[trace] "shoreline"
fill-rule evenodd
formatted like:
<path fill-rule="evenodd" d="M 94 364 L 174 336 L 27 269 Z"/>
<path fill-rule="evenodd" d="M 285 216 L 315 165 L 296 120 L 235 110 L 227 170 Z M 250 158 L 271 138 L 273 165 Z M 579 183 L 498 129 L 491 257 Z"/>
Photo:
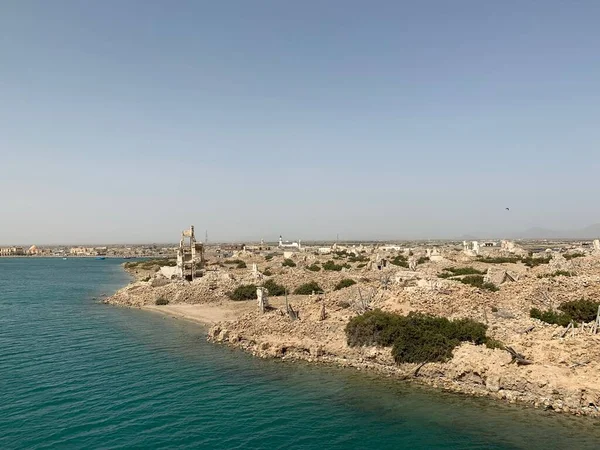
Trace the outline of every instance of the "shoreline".
<path fill-rule="evenodd" d="M 332 291 L 324 295 L 290 295 L 289 300 L 302 319 L 293 322 L 285 312 L 285 299 L 280 297 L 269 297 L 270 310 L 261 315 L 257 310 L 256 301 L 231 301 L 226 294 L 232 287 L 244 282 L 225 271 L 210 272 L 193 282 L 169 281 L 154 277 L 147 281 L 139 281 L 147 278 L 146 272 L 136 272 L 122 268 L 133 277 L 132 282 L 104 302 L 133 307 L 196 323 L 201 326 L 210 342 L 240 349 L 256 357 L 298 361 L 342 367 L 372 373 L 376 376 L 414 382 L 442 391 L 477 397 L 486 397 L 506 403 L 582 416 L 600 417 L 600 411 L 597 407 L 600 390 L 596 385 L 598 364 L 590 353 L 588 362 L 580 359 L 584 349 L 600 348 L 600 335 L 557 337 L 563 328 L 536 322 L 522 315 L 508 319 L 488 312 L 489 328 L 506 342 L 533 357 L 534 365 L 525 366 L 512 365 L 508 351 L 465 343 L 455 349 L 453 358 L 446 363 L 397 364 L 392 360 L 390 347 L 348 347 L 344 331 L 345 323 L 356 314 L 337 305 L 349 295 L 343 291 Z M 461 287 L 454 294 L 467 309 L 474 298 L 472 288 Z M 374 300 L 376 308 L 389 309 L 389 296 L 402 294 L 388 293 Z M 403 314 L 415 310 L 413 304 L 406 302 L 392 309 Z M 161 306 L 154 305 L 158 298 L 168 299 L 169 304 Z M 321 307 L 327 311 L 326 318 L 318 318 Z M 247 270 L 240 273 L 248 279 Z"/>
<path fill-rule="evenodd" d="M 203 305 L 167 305 L 163 306 L 144 306 L 139 309 L 146 311 L 160 314 L 171 319 L 184 320 L 199 326 L 206 331 L 206 340 L 216 345 L 223 345 L 249 354 L 254 357 L 265 359 L 276 359 L 292 363 L 299 362 L 353 370 L 369 374 L 380 379 L 386 379 L 413 384 L 430 389 L 434 392 L 444 392 L 472 398 L 485 398 L 493 401 L 528 409 L 537 409 L 592 418 L 600 417 L 600 415 L 593 412 L 585 413 L 574 411 L 565 411 L 557 410 L 551 406 L 538 403 L 533 400 L 525 400 L 502 393 L 496 395 L 485 389 L 478 389 L 474 386 L 466 386 L 446 380 L 426 375 L 415 375 L 415 370 L 421 365 L 417 364 L 406 364 L 401 367 L 397 365 L 384 364 L 322 354 L 306 354 L 306 352 L 289 352 L 283 355 L 267 354 L 239 336 L 230 337 L 227 332 L 224 339 L 219 323 L 202 317 L 202 315 L 186 313 L 178 308 L 186 306 L 196 308 Z M 218 311 L 219 307 L 208 307 L 209 310 Z"/>
<path fill-rule="evenodd" d="M 175 319 L 180 319 L 195 323 L 200 325 L 207 330 L 218 322 L 232 318 L 235 313 L 231 310 L 207 305 L 191 305 L 180 304 L 176 305 L 166 305 L 162 306 L 150 305 L 146 305 L 139 308 L 142 310 L 152 312 L 168 316 Z"/>

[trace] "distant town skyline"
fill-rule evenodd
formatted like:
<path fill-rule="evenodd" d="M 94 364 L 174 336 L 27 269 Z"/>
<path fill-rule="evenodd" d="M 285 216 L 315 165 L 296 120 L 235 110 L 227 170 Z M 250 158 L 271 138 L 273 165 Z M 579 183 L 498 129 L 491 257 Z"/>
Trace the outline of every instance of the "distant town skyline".
<path fill-rule="evenodd" d="M 501 238 L 535 227 L 573 231 L 600 222 L 600 210 L 596 208 L 600 167 L 599 91 L 600 2 L 526 1 L 484 2 L 471 0 L 407 2 L 377 1 L 285 2 L 269 1 L 179 2 L 175 5 L 162 1 L 48 2 L 32 0 L 0 3 L 0 55 L 3 67 L 0 79 L 0 245 L 97 244 L 172 242 L 192 223 L 201 238 L 209 231 L 209 241 L 249 241 L 286 239 L 321 240 L 383 240 L 453 238 L 475 233 Z"/>

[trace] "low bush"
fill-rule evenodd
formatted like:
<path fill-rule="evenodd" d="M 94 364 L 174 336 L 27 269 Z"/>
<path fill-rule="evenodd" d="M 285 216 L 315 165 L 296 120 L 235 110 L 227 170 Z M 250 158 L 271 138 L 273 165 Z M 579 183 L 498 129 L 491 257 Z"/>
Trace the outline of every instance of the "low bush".
<path fill-rule="evenodd" d="M 292 260 L 288 258 L 285 258 L 282 264 L 283 267 L 296 267 L 296 263 Z"/>
<path fill-rule="evenodd" d="M 160 297 L 156 299 L 155 304 L 161 306 L 169 304 L 169 300 L 163 297 Z"/>
<path fill-rule="evenodd" d="M 266 268 L 262 273 L 264 274 L 262 275 L 268 276 L 272 276 L 273 274 L 269 268 Z"/>
<path fill-rule="evenodd" d="M 242 260 L 238 259 L 233 259 L 235 260 L 227 260 L 223 262 L 226 264 L 231 265 L 235 265 L 237 269 L 242 269 L 247 268 L 247 267 L 246 263 Z"/>
<path fill-rule="evenodd" d="M 522 261 L 522 258 L 521 258 L 517 256 L 497 257 L 484 257 L 480 256 L 479 258 L 478 256 L 478 261 L 494 264 L 513 263 L 517 263 Z"/>
<path fill-rule="evenodd" d="M 256 289 L 257 289 L 256 285 L 252 284 L 248 285 L 241 285 L 237 287 L 234 291 L 229 294 L 229 296 L 232 300 L 239 301 L 257 299 Z"/>
<path fill-rule="evenodd" d="M 467 341 L 477 344 L 485 344 L 496 348 L 500 346 L 499 342 L 489 339 L 486 335 L 487 328 L 484 324 L 468 319 L 463 319 L 451 321 L 446 318 L 413 313 L 406 316 L 384 312 L 380 310 L 374 310 L 352 318 L 348 323 L 345 329 L 348 345 L 352 346 L 375 345 L 387 347 L 393 345 L 392 354 L 397 363 L 415 363 L 441 361 L 445 361 L 451 358 L 453 349 L 462 342 Z"/>
<path fill-rule="evenodd" d="M 312 281 L 302 285 L 295 289 L 294 294 L 297 295 L 309 295 L 313 293 L 314 292 L 316 293 L 323 292 L 321 288 L 316 281 Z"/>
<path fill-rule="evenodd" d="M 590 322 L 596 319 L 598 312 L 599 303 L 581 299 L 567 302 L 561 304 L 558 309 L 570 317 L 577 322 Z"/>
<path fill-rule="evenodd" d="M 401 328 L 398 339 L 395 342 L 392 349 L 392 355 L 397 363 L 443 362 L 452 358 L 453 349 L 461 342 L 450 339 L 444 335 L 428 329 L 421 329 L 411 326 Z"/>
<path fill-rule="evenodd" d="M 124 267 L 130 269 L 139 269 L 148 270 L 162 266 L 166 266 L 173 267 L 177 265 L 176 259 L 164 258 L 154 258 L 145 260 L 128 262 L 124 264 Z"/>
<path fill-rule="evenodd" d="M 551 256 L 538 257 L 536 258 L 529 256 L 530 257 L 523 258 L 522 261 L 527 267 L 534 267 L 545 264 L 548 264 L 552 258 Z"/>
<path fill-rule="evenodd" d="M 497 286 L 492 283 L 484 282 L 484 277 L 481 275 L 468 275 L 456 280 L 462 283 L 470 285 L 481 289 L 485 289 L 494 292 L 500 290 Z"/>
<path fill-rule="evenodd" d="M 505 348 L 504 344 L 501 342 L 497 340 L 489 337 L 485 343 L 486 347 L 492 349 L 499 349 L 504 350 Z"/>
<path fill-rule="evenodd" d="M 586 322 L 584 323 L 595 321 L 598 313 L 599 303 L 581 299 L 562 303 L 558 308 L 559 312 L 551 310 L 542 311 L 536 308 L 530 309 L 530 317 L 535 318 L 550 324 L 556 324 L 562 326 L 566 326 L 571 322 L 579 323 Z"/>
<path fill-rule="evenodd" d="M 269 254 L 265 255 L 265 259 L 266 261 L 270 261 L 275 255 L 271 253 L 272 254 Z"/>
<path fill-rule="evenodd" d="M 430 261 L 430 258 L 425 256 L 422 257 L 421 257 L 417 260 L 417 264 L 422 264 Z"/>
<path fill-rule="evenodd" d="M 481 287 L 486 290 L 493 292 L 495 292 L 499 291 L 499 287 L 498 287 L 494 284 L 490 282 L 484 282 L 482 286 Z"/>
<path fill-rule="evenodd" d="M 365 262 L 369 261 L 369 258 L 367 256 L 361 255 L 351 255 L 348 259 L 348 261 L 353 263 L 358 262 Z"/>
<path fill-rule="evenodd" d="M 578 252 L 574 252 L 576 253 L 565 254 L 563 255 L 565 259 L 570 260 L 577 258 L 584 257 L 585 255 L 585 254 Z"/>
<path fill-rule="evenodd" d="M 344 268 L 348 268 L 352 267 L 348 264 L 341 264 L 343 265 L 337 264 L 331 260 L 328 261 L 322 264 L 322 268 L 327 271 L 340 271 Z"/>
<path fill-rule="evenodd" d="M 347 342 L 349 346 L 370 346 L 375 345 L 387 347 L 392 345 L 397 337 L 398 329 L 404 324 L 406 317 L 376 309 L 350 319 L 345 328 Z"/>
<path fill-rule="evenodd" d="M 483 275 L 487 272 L 485 271 L 481 271 L 476 269 L 472 267 L 465 267 L 461 268 L 448 268 L 442 269 L 446 272 L 452 273 L 454 276 L 463 275 Z"/>
<path fill-rule="evenodd" d="M 362 268 L 366 267 L 367 263 L 361 263 L 357 265 L 357 268 Z"/>
<path fill-rule="evenodd" d="M 337 283 L 334 289 L 335 290 L 340 290 L 351 286 L 356 284 L 356 281 L 355 281 L 351 279 L 342 279 L 341 281 Z"/>
<path fill-rule="evenodd" d="M 391 264 L 402 267 L 407 268 L 408 268 L 408 261 L 406 257 L 402 255 L 398 255 L 391 259 L 390 262 Z"/>
<path fill-rule="evenodd" d="M 338 304 L 339 307 L 343 309 L 346 309 L 350 307 L 351 306 L 350 302 L 346 301 L 340 301 Z"/>
<path fill-rule="evenodd" d="M 557 270 L 557 271 L 550 273 L 537 275 L 537 278 L 541 279 L 544 278 L 549 278 L 561 276 L 569 277 L 573 276 L 572 272 L 561 270 Z"/>
<path fill-rule="evenodd" d="M 317 264 L 313 264 L 309 266 L 308 265 L 307 269 L 314 272 L 317 272 L 321 270 L 321 266 L 320 268 Z"/>
<path fill-rule="evenodd" d="M 562 326 L 567 326 L 571 322 L 571 318 L 566 314 L 562 313 L 558 313 L 552 310 L 542 311 L 536 308 L 532 308 L 530 311 L 530 317 L 535 318 L 547 323 L 552 324 L 556 324 Z"/>
<path fill-rule="evenodd" d="M 282 296 L 286 294 L 287 289 L 282 285 L 278 284 L 273 280 L 267 280 L 267 281 L 263 283 L 263 287 L 267 289 L 270 296 Z"/>

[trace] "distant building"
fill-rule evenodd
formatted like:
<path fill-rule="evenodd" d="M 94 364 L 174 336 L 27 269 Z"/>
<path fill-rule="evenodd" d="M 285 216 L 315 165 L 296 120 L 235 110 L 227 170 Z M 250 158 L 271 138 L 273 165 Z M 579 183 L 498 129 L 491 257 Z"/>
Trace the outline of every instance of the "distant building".
<path fill-rule="evenodd" d="M 23 247 L 7 247 L 5 248 L 0 248 L 0 256 L 21 256 L 25 255 L 25 252 Z"/>
<path fill-rule="evenodd" d="M 30 255 L 37 255 L 42 254 L 42 250 L 39 249 L 36 245 L 32 245 L 27 251 L 27 254 Z"/>
<path fill-rule="evenodd" d="M 78 247 L 74 247 L 69 250 L 70 255 L 75 256 L 91 256 L 96 254 L 94 248 Z"/>
<path fill-rule="evenodd" d="M 301 250 L 302 246 L 301 247 L 301 242 L 299 239 L 298 242 L 293 242 L 285 241 L 284 243 L 282 236 L 279 237 L 279 242 L 278 246 L 279 248 L 290 249 L 294 249 Z"/>

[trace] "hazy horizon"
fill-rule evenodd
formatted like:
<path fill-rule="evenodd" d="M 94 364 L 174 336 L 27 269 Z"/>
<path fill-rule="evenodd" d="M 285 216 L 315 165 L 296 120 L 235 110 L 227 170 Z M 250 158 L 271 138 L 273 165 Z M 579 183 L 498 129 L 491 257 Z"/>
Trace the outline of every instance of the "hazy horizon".
<path fill-rule="evenodd" d="M 119 1 L 83 2 L 74 1 L 8 1 L 0 4 L 0 186 L 1 198 L 0 245 L 177 242 L 180 231 L 194 223 L 200 240 L 207 229 L 211 242 L 276 240 L 280 234 L 290 240 L 386 240 L 452 238 L 473 234 L 502 237 L 534 227 L 572 231 L 600 222 L 600 210 L 596 209 L 600 164 L 599 92 L 600 2 L 525 1 L 321 2 L 234 1 L 212 2 Z"/>

